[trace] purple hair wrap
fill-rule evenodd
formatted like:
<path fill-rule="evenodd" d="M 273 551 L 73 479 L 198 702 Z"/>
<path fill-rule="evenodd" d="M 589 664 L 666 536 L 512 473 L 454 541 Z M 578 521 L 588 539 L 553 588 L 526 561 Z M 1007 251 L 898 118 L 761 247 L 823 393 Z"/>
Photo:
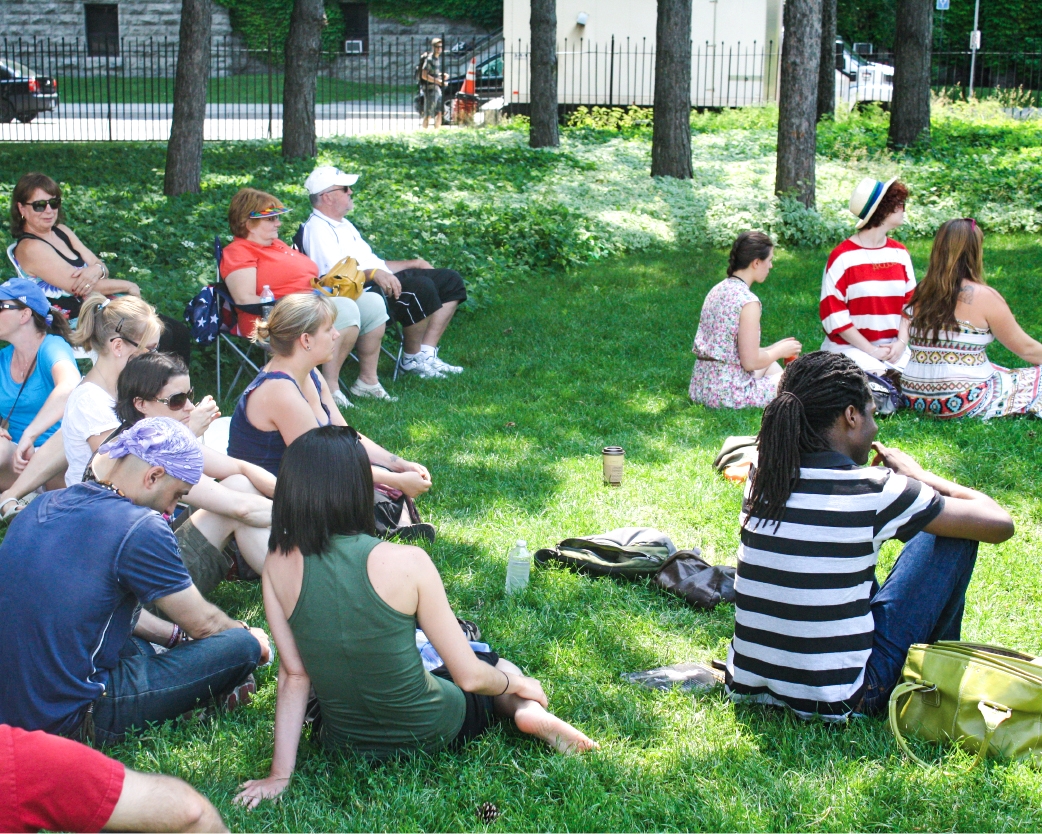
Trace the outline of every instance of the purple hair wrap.
<path fill-rule="evenodd" d="M 154 417 L 141 420 L 101 447 L 98 451 L 115 460 L 132 454 L 150 465 L 163 467 L 167 474 L 193 485 L 198 483 L 203 473 L 203 455 L 198 440 L 185 425 L 167 417 Z"/>

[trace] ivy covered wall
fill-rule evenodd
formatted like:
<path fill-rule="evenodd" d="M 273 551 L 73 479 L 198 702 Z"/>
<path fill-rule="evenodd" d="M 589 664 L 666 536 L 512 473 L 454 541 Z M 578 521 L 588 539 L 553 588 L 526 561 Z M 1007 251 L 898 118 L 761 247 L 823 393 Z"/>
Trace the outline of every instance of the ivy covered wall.
<path fill-rule="evenodd" d="M 502 26 L 502 0 L 370 0 L 369 7 L 371 15 L 407 23 L 423 18 L 435 16 L 458 21 L 468 21 L 487 29 L 496 29 Z M 252 0 L 215 0 L 229 10 L 233 30 L 243 36 L 249 48 L 266 49 L 270 38 L 273 46 L 280 49 L 288 34 L 293 4 L 293 0 L 266 0 L 262 3 Z M 329 24 L 323 31 L 322 40 L 323 50 L 338 51 L 344 39 L 344 21 L 339 0 L 326 0 L 325 7 Z"/>

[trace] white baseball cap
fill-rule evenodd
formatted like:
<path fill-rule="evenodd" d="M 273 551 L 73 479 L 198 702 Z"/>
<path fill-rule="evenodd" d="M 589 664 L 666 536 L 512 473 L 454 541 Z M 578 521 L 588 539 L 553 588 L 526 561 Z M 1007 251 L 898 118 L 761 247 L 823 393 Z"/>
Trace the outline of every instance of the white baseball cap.
<path fill-rule="evenodd" d="M 317 168 L 310 174 L 305 183 L 305 187 L 311 195 L 315 195 L 335 186 L 353 186 L 360 177 L 356 174 L 348 174 L 333 166 L 322 166 Z"/>

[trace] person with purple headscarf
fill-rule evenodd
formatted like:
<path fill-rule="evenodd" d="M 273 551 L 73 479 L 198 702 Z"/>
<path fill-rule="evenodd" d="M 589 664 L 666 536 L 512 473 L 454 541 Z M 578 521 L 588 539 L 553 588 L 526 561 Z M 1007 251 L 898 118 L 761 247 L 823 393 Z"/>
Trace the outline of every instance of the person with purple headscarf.
<path fill-rule="evenodd" d="M 174 718 L 202 703 L 241 694 L 257 665 L 271 658 L 266 633 L 235 620 L 202 598 L 183 565 L 173 533 L 163 517 L 202 475 L 202 452 L 187 426 L 165 417 L 144 419 L 101 448 L 115 462 L 104 481 L 81 483 L 37 497 L 11 524 L 0 550 L 0 646 L 0 724 L 55 733 L 102 745 L 119 741 L 129 729 Z M 161 620 L 138 607 L 153 604 L 172 622 Z"/>

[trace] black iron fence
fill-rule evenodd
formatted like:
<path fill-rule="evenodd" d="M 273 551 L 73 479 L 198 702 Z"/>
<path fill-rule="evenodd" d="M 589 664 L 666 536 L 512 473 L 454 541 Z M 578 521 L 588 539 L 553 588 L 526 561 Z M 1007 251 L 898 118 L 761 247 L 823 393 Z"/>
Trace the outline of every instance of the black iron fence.
<path fill-rule="evenodd" d="M 0 39 L 0 141 L 166 140 L 169 136 L 178 45 L 176 40 L 154 39 L 100 43 L 82 40 Z M 320 136 L 416 130 L 422 123 L 416 108 L 416 66 L 429 41 L 408 37 L 377 37 L 345 44 L 352 52 L 323 54 L 317 87 L 316 126 Z M 212 41 L 205 138 L 213 140 L 280 139 L 284 70 L 280 48 L 251 49 L 235 37 Z M 562 40 L 558 50 L 559 99 L 564 110 L 577 106 L 653 106 L 655 48 L 644 41 L 613 39 L 607 43 Z M 767 104 L 777 99 L 779 56 L 776 44 L 710 44 L 693 44 L 691 101 L 699 109 Z M 451 105 L 470 67 L 474 68 L 477 104 L 523 112 L 527 109 L 530 67 L 527 44 L 505 44 L 500 36 L 479 40 L 446 34 L 442 68 L 450 77 L 445 92 L 444 120 L 461 121 Z M 1001 94 L 1008 107 L 1037 107 L 1042 86 L 1042 54 L 934 53 L 933 84 L 953 96 L 966 96 L 972 74 L 977 95 Z M 861 102 L 889 103 L 892 94 L 893 55 L 862 55 L 843 53 L 836 56 L 837 104 L 849 107 Z"/>

